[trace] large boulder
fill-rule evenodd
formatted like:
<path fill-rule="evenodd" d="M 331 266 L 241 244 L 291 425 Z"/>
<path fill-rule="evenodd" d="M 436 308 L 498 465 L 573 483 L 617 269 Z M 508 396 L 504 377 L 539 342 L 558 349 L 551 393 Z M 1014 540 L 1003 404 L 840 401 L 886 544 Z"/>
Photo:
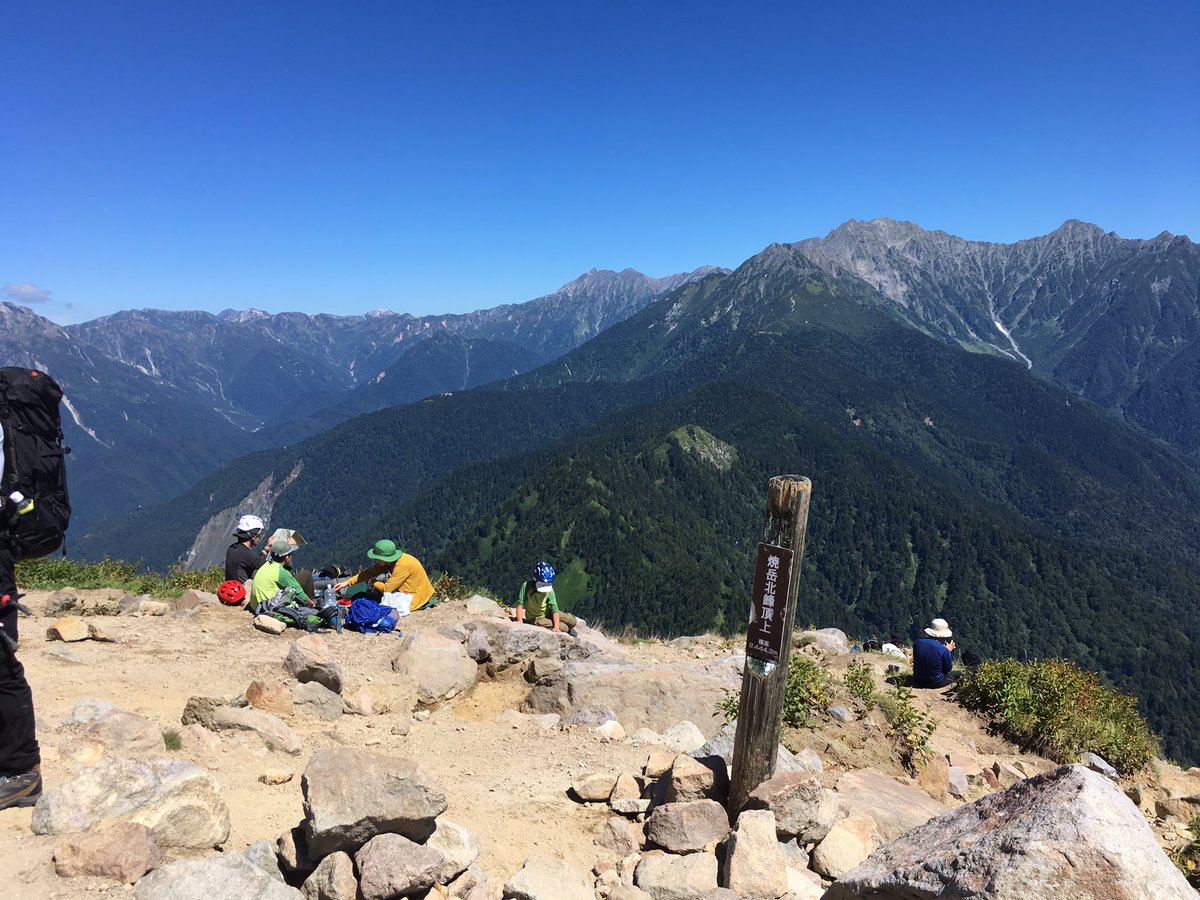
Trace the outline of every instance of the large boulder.
<path fill-rule="evenodd" d="M 681 854 L 699 851 L 724 838 L 729 830 L 728 816 L 723 806 L 714 800 L 702 799 L 688 802 L 668 803 L 654 809 L 646 821 L 645 832 L 647 839 L 654 844 L 672 853 Z"/>
<path fill-rule="evenodd" d="M 154 871 L 137 882 L 133 892 L 134 900 L 265 900 L 301 900 L 302 896 L 298 890 L 280 882 L 239 854 L 226 854 L 199 859 L 182 859 Z"/>
<path fill-rule="evenodd" d="M 315 753 L 302 778 L 307 846 L 310 855 L 317 860 L 337 850 L 353 853 L 377 834 L 392 832 L 422 843 L 435 831 L 437 817 L 448 808 L 445 791 L 439 779 L 420 768 L 412 759 L 385 756 L 351 748 L 330 748 Z"/>
<path fill-rule="evenodd" d="M 1075 900 L 1194 900 L 1196 894 L 1161 849 L 1145 819 L 1129 799 L 1106 778 L 1074 764 L 1031 778 L 939 817 L 884 846 L 834 884 L 825 895 L 827 899 L 892 896 L 915 900 L 949 896 L 1009 900 L 1037 897 L 1057 897 Z"/>
<path fill-rule="evenodd" d="M 837 879 L 867 858 L 881 843 L 874 819 L 869 816 L 854 816 L 839 820 L 834 824 L 827 834 L 814 849 L 812 855 L 812 868 L 826 878 Z"/>
<path fill-rule="evenodd" d="M 932 799 L 929 795 L 911 783 L 901 783 L 874 770 L 862 769 L 843 774 L 837 785 L 837 801 L 844 816 L 872 816 L 883 840 L 890 841 L 948 811 L 946 807 Z"/>
<path fill-rule="evenodd" d="M 726 885 L 742 900 L 775 900 L 786 892 L 788 885 L 786 856 L 776 837 L 776 826 L 774 815 L 768 810 L 745 810 L 738 817 L 736 830 L 729 837 L 726 860 Z"/>
<path fill-rule="evenodd" d="M 33 811 L 32 830 L 38 834 L 58 834 L 90 830 L 109 822 L 126 821 L 144 825 L 152 831 L 159 848 L 207 849 L 221 845 L 229 836 L 230 824 L 229 812 L 214 778 L 193 763 L 181 760 L 144 761 L 114 758 L 106 758 L 69 781 L 43 795 Z"/>
<path fill-rule="evenodd" d="M 390 900 L 426 891 L 437 882 L 438 874 L 446 864 L 445 857 L 439 851 L 416 843 L 398 834 L 384 833 L 373 837 L 354 855 L 359 875 L 359 892 L 364 900 Z"/>
<path fill-rule="evenodd" d="M 402 641 L 400 654 L 392 661 L 392 670 L 408 677 L 415 683 L 419 702 L 429 704 L 450 699 L 473 685 L 478 671 L 477 664 L 468 654 L 462 643 L 450 639 L 432 630 L 424 629 L 413 632 Z"/>
<path fill-rule="evenodd" d="M 635 885 L 650 895 L 655 900 L 699 900 L 708 892 L 717 888 L 718 866 L 716 856 L 709 853 L 699 853 L 677 856 L 656 851 L 652 851 L 643 855 L 636 868 L 634 876 Z"/>
<path fill-rule="evenodd" d="M 342 671 L 324 639 L 317 634 L 307 634 L 298 638 L 293 644 L 284 661 L 284 668 L 287 673 L 301 683 L 316 681 L 336 693 L 341 693 L 343 684 Z"/>
<path fill-rule="evenodd" d="M 565 861 L 539 856 L 528 857 L 522 868 L 509 879 L 504 888 L 504 897 L 508 900 L 594 900 L 593 884 L 587 876 L 573 869 Z"/>
<path fill-rule="evenodd" d="M 785 772 L 776 775 L 761 784 L 750 793 L 746 808 L 770 810 L 774 815 L 779 839 L 783 842 L 797 837 L 802 843 L 811 843 L 823 839 L 840 814 L 835 795 L 823 787 L 818 776 L 810 772 Z"/>
<path fill-rule="evenodd" d="M 563 672 L 566 691 L 566 701 L 570 708 L 586 707 L 610 709 L 628 731 L 645 727 L 662 733 L 683 721 L 695 722 L 703 732 L 712 730 L 717 720 L 716 708 L 725 695 L 720 681 L 695 666 L 636 666 L 625 663 L 596 662 L 590 659 L 568 663 Z M 538 709 L 525 711 L 555 712 L 559 709 Z"/>

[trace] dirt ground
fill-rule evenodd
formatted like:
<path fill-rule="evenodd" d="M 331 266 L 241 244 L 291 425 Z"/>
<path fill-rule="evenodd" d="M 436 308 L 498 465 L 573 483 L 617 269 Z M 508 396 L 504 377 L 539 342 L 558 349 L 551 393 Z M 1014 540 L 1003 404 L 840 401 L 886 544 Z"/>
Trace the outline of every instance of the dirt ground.
<path fill-rule="evenodd" d="M 426 721 L 415 720 L 408 735 L 391 734 L 399 715 L 345 716 L 331 723 L 300 713 L 287 722 L 305 742 L 298 757 L 269 751 L 255 737 L 223 733 L 219 750 L 193 755 L 177 750 L 215 775 L 231 812 L 232 832 L 224 850 L 236 852 L 261 839 L 273 839 L 302 820 L 300 774 L 315 751 L 340 743 L 414 758 L 443 780 L 450 804 L 446 816 L 468 828 L 482 843 L 479 866 L 492 877 L 507 878 L 534 852 L 559 856 L 581 871 L 590 870 L 602 853 L 592 839 L 609 814 L 605 806 L 584 806 L 569 799 L 566 792 L 574 777 L 587 771 L 638 772 L 651 747 L 605 742 L 584 730 L 546 731 L 532 723 L 497 724 L 498 714 L 517 707 L 528 689 L 516 668 L 500 680 L 480 682 L 466 694 L 433 710 Z M 79 767 L 58 750 L 67 734 L 60 728 L 79 700 L 96 697 L 153 720 L 165 730 L 178 727 L 186 701 L 193 695 L 236 697 L 254 680 L 284 677 L 281 663 L 298 631 L 275 637 L 253 630 L 246 612 L 210 606 L 190 616 L 94 618 L 115 643 L 47 641 L 46 628 L 54 620 L 41 616 L 21 621 L 21 657 L 34 693 L 47 790 L 69 779 Z M 0 841 L 4 846 L 4 897 L 10 900 L 124 896 L 127 889 L 97 878 L 61 879 L 53 872 L 53 838 L 30 834 L 31 809 L 0 811 Z M 367 636 L 349 632 L 325 635 L 346 674 L 346 695 L 363 688 L 385 692 L 399 640 L 395 635 Z M 633 659 L 668 661 L 727 655 L 728 643 L 714 639 L 674 644 L 629 644 Z M 446 603 L 402 621 L 403 629 L 436 628 L 470 619 L 462 603 Z M 268 769 L 294 770 L 293 781 L 269 787 L 256 779 Z M 23 601 L 40 614 L 51 594 L 34 590 Z M 116 592 L 88 592 L 83 595 L 118 598 Z"/>

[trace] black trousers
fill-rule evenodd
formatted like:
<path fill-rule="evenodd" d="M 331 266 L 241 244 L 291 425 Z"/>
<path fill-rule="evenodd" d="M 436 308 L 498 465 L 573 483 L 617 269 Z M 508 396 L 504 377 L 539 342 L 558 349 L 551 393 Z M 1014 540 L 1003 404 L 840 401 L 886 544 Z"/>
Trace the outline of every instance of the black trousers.
<path fill-rule="evenodd" d="M 18 638 L 17 594 L 11 550 L 0 537 L 0 602 L 7 595 L 10 601 L 0 606 L 0 625 L 9 640 L 0 638 L 0 776 L 23 774 L 40 764 L 40 752 L 36 737 L 32 693 L 14 648 Z"/>

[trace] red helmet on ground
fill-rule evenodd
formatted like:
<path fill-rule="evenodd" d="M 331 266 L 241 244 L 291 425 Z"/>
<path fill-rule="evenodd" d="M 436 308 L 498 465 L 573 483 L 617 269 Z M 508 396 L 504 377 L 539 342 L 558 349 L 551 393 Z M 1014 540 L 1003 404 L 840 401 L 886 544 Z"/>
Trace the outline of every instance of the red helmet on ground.
<path fill-rule="evenodd" d="M 221 584 L 217 591 L 217 595 L 220 601 L 227 605 L 238 605 L 242 603 L 246 596 L 245 586 L 242 582 L 235 580 L 228 580 Z"/>

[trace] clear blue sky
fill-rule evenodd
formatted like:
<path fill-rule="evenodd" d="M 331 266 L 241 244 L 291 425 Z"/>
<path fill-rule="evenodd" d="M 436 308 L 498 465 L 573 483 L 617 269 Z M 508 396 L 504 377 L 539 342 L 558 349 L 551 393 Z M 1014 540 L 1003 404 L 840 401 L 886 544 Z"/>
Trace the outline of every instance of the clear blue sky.
<path fill-rule="evenodd" d="M 138 307 L 362 312 L 377 306 L 418 313 L 468 310 L 543 295 L 593 266 L 663 275 L 707 264 L 734 266 L 767 244 L 825 233 L 846 218 L 899 217 L 975 239 L 1008 241 L 1044 233 L 1074 216 L 1134 238 L 1169 230 L 1200 239 L 1200 4 L 1193 2 L 968 3 L 510 3 L 47 0 L 5 4 L 0 92 L 0 293 L 62 322 Z"/>

